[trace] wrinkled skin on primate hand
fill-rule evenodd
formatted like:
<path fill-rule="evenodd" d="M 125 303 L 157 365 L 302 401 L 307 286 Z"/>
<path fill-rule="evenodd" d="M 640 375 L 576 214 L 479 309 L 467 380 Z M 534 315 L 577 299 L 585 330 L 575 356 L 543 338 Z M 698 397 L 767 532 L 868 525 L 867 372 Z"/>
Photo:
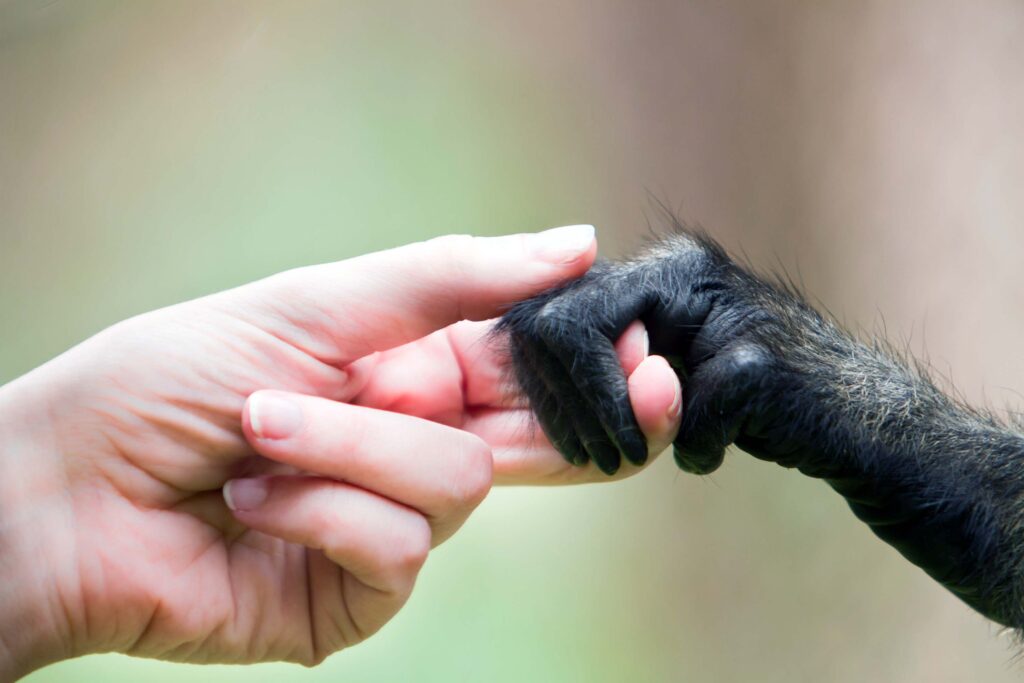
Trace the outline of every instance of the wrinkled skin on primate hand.
<path fill-rule="evenodd" d="M 882 343 L 862 344 L 812 307 L 786 282 L 766 279 L 737 264 L 711 239 L 680 230 L 631 261 L 598 263 L 583 278 L 517 305 L 502 319 L 501 328 L 507 334 L 515 377 L 530 400 L 544 433 L 569 461 L 582 466 L 590 461 L 609 475 L 617 471 L 622 458 L 642 465 L 648 451 L 630 407 L 625 378 L 612 344 L 632 321 L 640 319 L 649 331 L 651 353 L 665 356 L 681 378 L 684 398 L 682 422 L 674 445 L 675 461 L 685 471 L 704 475 L 718 468 L 730 443 L 757 457 L 826 480 L 876 534 L 982 614 L 1012 628 L 1024 627 L 1024 438 L 990 416 L 953 401 L 935 387 L 917 363 L 907 363 Z"/>

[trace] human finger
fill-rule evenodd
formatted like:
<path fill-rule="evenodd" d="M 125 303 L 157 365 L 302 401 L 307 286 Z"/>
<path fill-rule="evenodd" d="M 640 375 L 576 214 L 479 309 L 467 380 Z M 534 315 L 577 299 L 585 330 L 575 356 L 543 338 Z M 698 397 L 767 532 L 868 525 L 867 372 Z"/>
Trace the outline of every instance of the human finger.
<path fill-rule="evenodd" d="M 508 305 L 585 273 L 597 255 L 593 226 L 578 225 L 535 233 L 493 237 L 451 235 L 337 262 L 291 270 L 225 294 L 234 299 L 232 308 L 260 327 L 300 347 L 312 355 L 334 365 L 346 364 L 374 351 L 385 350 L 419 338 L 463 319 L 480 320 L 498 315 Z"/>
<path fill-rule="evenodd" d="M 680 382 L 675 372 L 662 356 L 647 356 L 628 377 L 630 402 L 639 425 L 645 436 L 650 454 L 657 454 L 667 449 L 674 439 L 679 428 L 682 411 L 682 392 Z"/>
<path fill-rule="evenodd" d="M 243 411 L 243 429 L 250 444 L 264 457 L 309 472 L 347 482 L 418 510 L 427 517 L 434 532 L 434 543 L 439 543 L 457 530 L 490 489 L 492 473 L 491 449 L 480 438 L 461 430 L 411 416 L 314 397 L 277 391 L 261 391 L 249 396 Z"/>
<path fill-rule="evenodd" d="M 344 612 L 355 621 L 355 631 L 364 637 L 375 631 L 400 609 L 407 599 L 431 548 L 431 528 L 423 516 L 410 508 L 346 483 L 310 476 L 272 476 L 229 480 L 222 489 L 226 504 L 238 520 L 251 529 L 318 551 L 353 577 L 359 584 L 346 587 Z"/>

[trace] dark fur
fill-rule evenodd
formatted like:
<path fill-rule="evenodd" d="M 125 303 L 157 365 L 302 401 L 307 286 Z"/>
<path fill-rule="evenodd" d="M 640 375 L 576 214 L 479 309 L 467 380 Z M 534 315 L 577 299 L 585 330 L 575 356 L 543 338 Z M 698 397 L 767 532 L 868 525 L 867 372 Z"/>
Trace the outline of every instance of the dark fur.
<path fill-rule="evenodd" d="M 875 533 L 978 611 L 999 623 L 1018 629 L 1024 628 L 1024 437 L 990 417 L 942 394 L 917 364 L 905 362 L 881 343 L 865 345 L 809 305 L 787 281 L 766 279 L 731 260 L 720 246 L 706 236 L 681 229 L 634 259 L 620 263 L 600 262 L 585 277 L 513 307 L 498 326 L 508 337 L 514 372 L 552 443 L 576 465 L 592 461 L 606 473 L 616 472 L 621 457 L 642 464 L 647 447 L 630 409 L 625 378 L 611 343 L 637 318 L 647 325 L 652 353 L 665 356 L 681 376 L 684 388 L 683 422 L 675 445 L 675 461 L 686 471 L 704 474 L 720 466 L 725 447 L 732 443 L 751 454 L 827 481 Z"/>

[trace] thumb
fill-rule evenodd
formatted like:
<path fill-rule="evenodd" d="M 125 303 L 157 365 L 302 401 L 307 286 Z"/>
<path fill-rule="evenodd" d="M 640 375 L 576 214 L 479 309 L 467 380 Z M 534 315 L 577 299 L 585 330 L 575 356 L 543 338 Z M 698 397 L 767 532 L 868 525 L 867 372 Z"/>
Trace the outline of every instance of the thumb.
<path fill-rule="evenodd" d="M 235 313 L 326 362 L 344 364 L 368 354 L 412 341 L 463 319 L 480 320 L 499 315 L 507 305 L 585 273 L 597 256 L 593 226 L 579 225 L 552 229 L 539 233 L 492 237 L 450 235 L 333 263 L 294 269 L 235 290 L 232 294 L 242 298 Z"/>

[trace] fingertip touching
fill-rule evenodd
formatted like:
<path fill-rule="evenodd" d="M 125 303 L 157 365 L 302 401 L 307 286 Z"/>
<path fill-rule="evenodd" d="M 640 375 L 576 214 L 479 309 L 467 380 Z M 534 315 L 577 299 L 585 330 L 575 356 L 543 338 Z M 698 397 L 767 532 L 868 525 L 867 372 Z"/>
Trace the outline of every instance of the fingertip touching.
<path fill-rule="evenodd" d="M 445 289 L 457 298 L 459 314 L 453 318 L 476 320 L 488 319 L 500 314 L 512 303 L 527 298 L 584 274 L 595 261 L 597 250 L 594 228 L 589 225 L 574 225 L 550 229 L 541 232 L 492 237 L 447 236 L 428 242 L 441 252 L 438 256 L 428 259 L 441 266 L 438 274 Z"/>
<path fill-rule="evenodd" d="M 485 320 L 502 314 L 510 305 L 585 274 L 595 261 L 597 248 L 592 225 L 578 225 L 533 233 L 491 237 L 448 235 L 338 262 L 290 270 L 225 294 L 233 311 L 244 311 L 247 319 L 314 357 L 339 367 L 376 351 L 389 349 L 422 337 L 461 320 Z"/>

